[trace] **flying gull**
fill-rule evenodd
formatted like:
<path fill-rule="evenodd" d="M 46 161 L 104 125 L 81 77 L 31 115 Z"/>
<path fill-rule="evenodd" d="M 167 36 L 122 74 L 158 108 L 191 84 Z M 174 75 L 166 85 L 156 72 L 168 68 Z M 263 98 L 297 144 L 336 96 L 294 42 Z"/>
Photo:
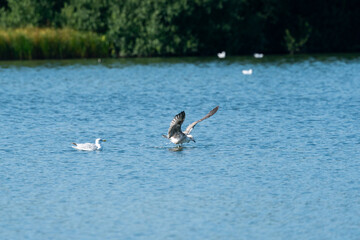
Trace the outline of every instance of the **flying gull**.
<path fill-rule="evenodd" d="M 106 140 L 104 139 L 99 138 L 95 140 L 95 144 L 91 143 L 85 143 L 81 144 L 77 143 L 71 143 L 76 146 L 71 146 L 74 148 L 79 150 L 90 151 L 101 150 L 102 146 L 101 147 L 100 142 L 106 142 Z"/>
<path fill-rule="evenodd" d="M 195 141 L 192 135 L 190 135 L 191 131 L 193 130 L 197 123 L 198 123 L 210 117 L 216 113 L 219 107 L 220 106 L 217 106 L 201 119 L 194 122 L 189 125 L 184 132 L 181 130 L 181 126 L 185 119 L 185 112 L 183 111 L 176 115 L 171 122 L 169 127 L 167 136 L 164 135 L 162 136 L 168 139 L 173 143 L 176 144 L 180 144 L 187 143 L 191 141 L 195 142 Z"/>

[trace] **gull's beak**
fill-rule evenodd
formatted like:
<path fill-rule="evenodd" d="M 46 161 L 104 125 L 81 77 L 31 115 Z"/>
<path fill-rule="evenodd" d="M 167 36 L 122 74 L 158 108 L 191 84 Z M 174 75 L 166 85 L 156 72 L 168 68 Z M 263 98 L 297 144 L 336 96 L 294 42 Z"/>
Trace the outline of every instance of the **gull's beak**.
<path fill-rule="evenodd" d="M 104 139 L 101 141 L 105 142 L 108 141 Z"/>
<path fill-rule="evenodd" d="M 191 139 L 194 140 L 192 141 L 196 143 L 195 139 Z"/>

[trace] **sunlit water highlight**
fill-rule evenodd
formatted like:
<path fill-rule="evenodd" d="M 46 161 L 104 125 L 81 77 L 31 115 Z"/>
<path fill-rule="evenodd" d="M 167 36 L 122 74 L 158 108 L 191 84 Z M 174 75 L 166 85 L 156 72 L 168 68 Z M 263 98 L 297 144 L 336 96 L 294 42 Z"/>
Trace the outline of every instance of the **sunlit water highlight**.
<path fill-rule="evenodd" d="M 196 58 L 108 60 L 99 63 L 95 60 L 75 61 L 0 62 L 0 239 L 358 239 L 360 235 L 360 189 L 359 178 L 360 136 L 360 56 L 270 57 L 266 56 L 262 59 L 247 58 L 203 59 Z M 187 113 L 184 126 L 202 117 L 216 105 L 220 105 L 219 111 L 212 117 L 198 124 L 192 133 L 197 141 L 177 148 L 161 136 L 166 133 L 173 116 L 183 110 Z M 99 137 L 107 139 L 103 146 L 103 151 L 83 152 L 72 149 L 71 142 L 92 142 Z M 243 69 L 253 69 L 253 75 L 242 75 Z"/>

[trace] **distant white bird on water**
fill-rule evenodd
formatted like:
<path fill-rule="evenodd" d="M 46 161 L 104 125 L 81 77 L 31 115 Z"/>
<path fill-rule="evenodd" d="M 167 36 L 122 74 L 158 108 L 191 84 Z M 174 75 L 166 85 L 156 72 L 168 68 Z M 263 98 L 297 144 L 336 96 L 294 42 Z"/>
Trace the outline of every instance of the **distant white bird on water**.
<path fill-rule="evenodd" d="M 248 69 L 250 70 L 242 70 L 242 73 L 245 75 L 251 75 L 253 71 L 251 70 L 253 69 Z"/>
<path fill-rule="evenodd" d="M 227 52 L 223 51 L 222 52 L 217 54 L 218 58 L 225 58 L 226 57 L 226 53 Z"/>
<path fill-rule="evenodd" d="M 162 136 L 168 139 L 173 143 L 176 144 L 180 144 L 187 143 L 191 141 L 195 142 L 195 141 L 192 135 L 190 135 L 191 132 L 196 125 L 198 123 L 210 117 L 216 113 L 219 107 L 219 105 L 212 110 L 204 117 L 201 119 L 194 122 L 188 126 L 184 132 L 181 130 L 181 126 L 185 119 L 185 112 L 183 111 L 175 116 L 171 122 L 168 130 L 168 134 Z"/>
<path fill-rule="evenodd" d="M 95 140 L 95 144 L 91 143 L 81 143 L 83 144 L 76 143 L 71 143 L 76 146 L 71 146 L 74 148 L 78 150 L 90 151 L 101 150 L 102 146 L 101 147 L 100 142 L 106 142 L 106 140 L 104 139 L 99 138 Z"/>
<path fill-rule="evenodd" d="M 262 53 L 254 53 L 254 57 L 257 58 L 263 58 L 264 56 L 264 54 Z"/>

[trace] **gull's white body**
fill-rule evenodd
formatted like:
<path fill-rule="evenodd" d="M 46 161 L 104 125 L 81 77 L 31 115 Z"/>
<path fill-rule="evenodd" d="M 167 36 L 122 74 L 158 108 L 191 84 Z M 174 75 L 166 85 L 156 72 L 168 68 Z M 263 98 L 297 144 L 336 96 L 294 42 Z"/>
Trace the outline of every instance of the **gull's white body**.
<path fill-rule="evenodd" d="M 190 143 L 188 142 L 193 141 L 195 142 L 192 136 L 193 135 L 180 134 L 179 135 L 173 136 L 168 139 L 173 143 L 176 144 Z"/>
<path fill-rule="evenodd" d="M 254 57 L 257 58 L 263 58 L 264 54 L 262 53 L 254 53 Z"/>
<path fill-rule="evenodd" d="M 218 58 L 225 58 L 226 57 L 226 53 L 227 52 L 223 51 L 222 52 L 217 54 Z"/>
<path fill-rule="evenodd" d="M 99 138 L 95 140 L 95 144 L 91 143 L 84 143 L 80 144 L 76 143 L 72 143 L 76 146 L 71 146 L 74 148 L 78 150 L 88 151 L 92 151 L 101 150 L 102 148 L 102 146 L 100 144 L 101 141 L 105 142 L 107 140 L 101 140 L 103 139 Z"/>
<path fill-rule="evenodd" d="M 251 75 L 253 71 L 251 70 L 253 69 L 248 69 L 250 70 L 242 70 L 242 73 L 245 75 Z"/>

